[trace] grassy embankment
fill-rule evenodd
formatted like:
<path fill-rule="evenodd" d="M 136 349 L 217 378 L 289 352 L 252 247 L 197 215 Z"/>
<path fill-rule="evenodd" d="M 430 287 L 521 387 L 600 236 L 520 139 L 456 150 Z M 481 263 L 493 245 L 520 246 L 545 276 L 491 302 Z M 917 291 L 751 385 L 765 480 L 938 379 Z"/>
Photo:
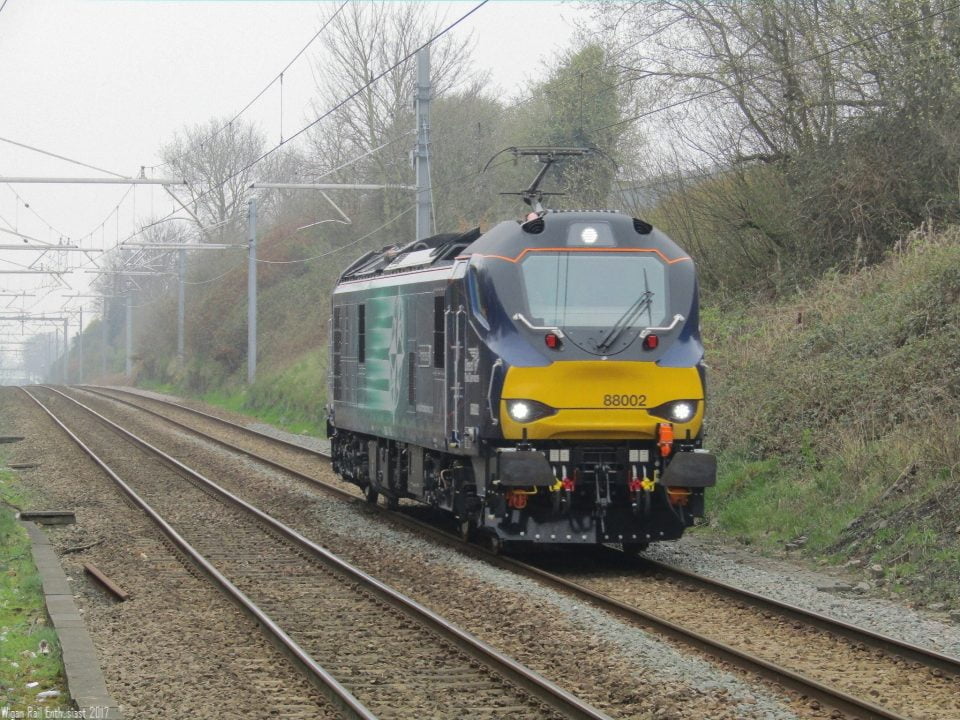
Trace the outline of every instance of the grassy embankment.
<path fill-rule="evenodd" d="M 915 237 L 904 252 L 854 274 L 827 276 L 797 296 L 771 304 L 761 303 L 706 311 L 703 320 L 709 365 L 709 445 L 720 454 L 720 480 L 711 498 L 711 526 L 748 544 L 772 550 L 803 536 L 803 552 L 840 562 L 852 558 L 885 568 L 880 583 L 897 592 L 910 582 L 916 595 L 952 601 L 960 587 L 960 308 L 960 230 L 954 228 L 940 235 Z"/>
<path fill-rule="evenodd" d="M 290 366 L 277 368 L 267 366 L 261 373 L 261 377 L 250 389 L 234 384 L 200 393 L 191 392 L 189 388 L 170 383 L 161 383 L 142 378 L 136 383 L 141 387 L 158 392 L 194 398 L 208 404 L 253 417 L 290 432 L 325 437 L 326 366 L 317 353 L 307 353 Z"/>
<path fill-rule="evenodd" d="M 267 265 L 259 270 L 258 379 L 249 389 L 246 385 L 246 277 L 239 272 L 226 276 L 222 282 L 199 286 L 188 293 L 187 366 L 179 369 L 171 350 L 176 347 L 175 298 L 167 296 L 162 303 L 144 308 L 135 345 L 134 373 L 137 386 L 197 399 L 258 418 L 292 432 L 325 435 L 325 410 L 327 375 L 327 326 L 330 293 L 342 266 L 352 261 L 365 248 L 352 246 L 348 252 L 318 261 L 286 265 Z M 263 257 L 285 262 L 311 257 L 323 251 L 331 241 L 288 236 L 276 229 L 263 238 Z M 220 276 L 224 269 L 206 258 L 198 258 L 190 273 L 198 279 Z M 119 374 L 113 381 L 124 382 Z"/>
<path fill-rule="evenodd" d="M 29 504 L 30 496 L 11 473 L 0 469 L 0 707 L 23 711 L 28 707 L 65 709 L 70 707 L 63 679 L 59 644 L 54 630 L 48 626 L 40 579 L 33 563 L 29 540 L 23 529 L 16 523 L 14 508 Z M 57 698 L 37 701 L 37 693 L 57 689 L 61 694 Z M 43 640 L 49 649 L 47 655 L 40 651 Z M 6 465 L 6 457 L 0 452 L 0 465 Z"/>

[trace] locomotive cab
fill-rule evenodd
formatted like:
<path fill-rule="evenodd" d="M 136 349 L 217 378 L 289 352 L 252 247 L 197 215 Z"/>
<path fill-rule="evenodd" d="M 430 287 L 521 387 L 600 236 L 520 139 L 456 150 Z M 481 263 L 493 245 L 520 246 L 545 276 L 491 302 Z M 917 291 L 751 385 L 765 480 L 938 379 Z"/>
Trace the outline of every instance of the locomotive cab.
<path fill-rule="evenodd" d="M 704 488 L 715 483 L 715 459 L 702 451 L 704 400 L 702 349 L 699 335 L 696 280 L 692 261 L 668 238 L 644 222 L 612 212 L 545 212 L 519 226 L 503 222 L 467 249 L 466 296 L 472 329 L 491 365 L 486 403 L 487 415 L 473 432 L 490 446 L 483 489 L 490 499 L 484 525 L 504 539 L 540 542 L 616 542 L 641 546 L 653 540 L 677 538 L 703 511 Z"/>

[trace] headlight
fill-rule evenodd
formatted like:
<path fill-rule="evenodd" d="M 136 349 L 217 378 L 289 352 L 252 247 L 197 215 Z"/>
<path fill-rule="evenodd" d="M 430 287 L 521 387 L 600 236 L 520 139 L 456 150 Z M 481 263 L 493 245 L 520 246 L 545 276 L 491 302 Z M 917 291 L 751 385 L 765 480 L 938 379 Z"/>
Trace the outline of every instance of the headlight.
<path fill-rule="evenodd" d="M 530 422 L 555 414 L 557 411 L 553 408 L 537 401 L 529 400 L 507 400 L 507 411 L 513 421 L 524 423 Z"/>
<path fill-rule="evenodd" d="M 530 405 L 522 401 L 517 401 L 508 405 L 510 415 L 516 420 L 521 422 L 528 420 L 531 413 Z"/>
<path fill-rule="evenodd" d="M 671 418 L 679 422 L 684 422 L 690 419 L 694 413 L 694 408 L 692 403 L 682 402 L 677 402 L 672 405 L 670 412 Z"/>
<path fill-rule="evenodd" d="M 654 408 L 648 409 L 650 414 L 673 422 L 682 423 L 688 422 L 693 419 L 696 414 L 698 401 L 694 400 L 678 400 L 663 404 Z"/>

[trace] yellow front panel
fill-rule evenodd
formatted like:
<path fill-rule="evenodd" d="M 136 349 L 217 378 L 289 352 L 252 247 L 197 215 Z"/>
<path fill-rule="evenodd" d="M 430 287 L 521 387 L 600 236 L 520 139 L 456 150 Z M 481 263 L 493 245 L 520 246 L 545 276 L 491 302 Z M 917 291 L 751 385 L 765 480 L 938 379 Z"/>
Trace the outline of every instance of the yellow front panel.
<path fill-rule="evenodd" d="M 520 439 L 526 427 L 529 439 L 653 439 L 657 424 L 666 420 L 649 414 L 645 408 L 653 408 L 670 401 L 679 399 L 698 400 L 696 415 L 688 423 L 673 423 L 677 439 L 696 436 L 700 429 L 703 416 L 703 388 L 696 368 L 665 368 L 649 362 L 583 361 L 558 361 L 546 367 L 510 367 L 505 377 L 500 410 L 500 416 L 504 437 L 510 439 Z M 557 409 L 555 415 L 527 423 L 517 423 L 507 414 L 506 401 L 512 399 L 535 400 Z M 622 400 L 635 405 L 642 403 L 642 407 L 625 407 L 616 405 Z"/>

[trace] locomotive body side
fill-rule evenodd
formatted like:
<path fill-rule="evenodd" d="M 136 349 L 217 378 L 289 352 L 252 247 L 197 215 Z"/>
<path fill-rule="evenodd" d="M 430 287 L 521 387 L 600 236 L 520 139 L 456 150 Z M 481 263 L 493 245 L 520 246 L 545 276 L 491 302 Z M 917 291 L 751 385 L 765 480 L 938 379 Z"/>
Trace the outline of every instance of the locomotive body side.
<path fill-rule="evenodd" d="M 342 283 L 335 291 L 332 322 L 333 334 L 331 365 L 334 369 L 331 394 L 337 427 L 428 447 L 442 448 L 444 444 L 444 412 L 446 344 L 436 325 L 446 321 L 445 292 L 451 277 L 451 266 L 401 277 L 388 276 Z"/>

